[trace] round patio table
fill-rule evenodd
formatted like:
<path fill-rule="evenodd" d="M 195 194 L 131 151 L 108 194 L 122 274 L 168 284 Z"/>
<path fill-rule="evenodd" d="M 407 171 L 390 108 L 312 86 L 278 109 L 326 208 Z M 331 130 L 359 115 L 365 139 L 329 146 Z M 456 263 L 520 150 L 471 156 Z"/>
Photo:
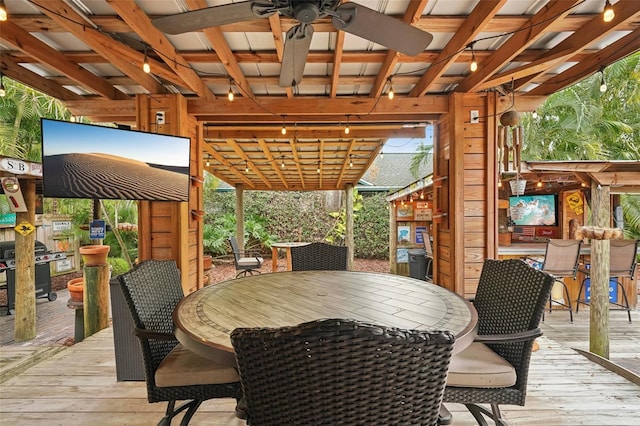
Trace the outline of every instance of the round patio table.
<path fill-rule="evenodd" d="M 391 274 L 347 271 L 298 271 L 255 275 L 207 286 L 187 296 L 180 301 L 173 313 L 177 338 L 187 348 L 203 356 L 222 362 L 236 362 L 230 338 L 231 331 L 239 327 L 283 327 L 324 318 L 342 318 L 359 320 L 387 326 L 423 330 L 448 330 L 456 336 L 454 353 L 459 352 L 471 343 L 476 334 L 477 314 L 471 303 L 462 297 L 439 286 L 415 279 Z"/>

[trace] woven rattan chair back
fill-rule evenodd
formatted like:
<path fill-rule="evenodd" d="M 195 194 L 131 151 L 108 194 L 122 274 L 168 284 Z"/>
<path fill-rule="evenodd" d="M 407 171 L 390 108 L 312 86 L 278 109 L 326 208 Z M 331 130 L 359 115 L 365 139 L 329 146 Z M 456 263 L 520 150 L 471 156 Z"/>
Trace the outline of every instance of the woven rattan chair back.
<path fill-rule="evenodd" d="M 549 239 L 547 243 L 544 262 L 542 268 L 542 270 L 558 278 L 567 277 L 575 278 L 578 268 L 580 251 L 582 240 Z"/>
<path fill-rule="evenodd" d="M 180 300 L 184 296 L 180 280 L 180 274 L 175 261 L 146 260 L 127 273 L 117 276 L 126 301 L 131 313 L 135 327 L 156 333 L 173 334 L 174 323 L 172 317 L 173 310 Z M 178 343 L 176 339 L 168 340 L 140 339 L 149 393 L 150 403 L 165 399 L 157 399 L 155 393 L 156 387 L 154 377 L 155 372 L 161 362 L 174 347 Z"/>
<path fill-rule="evenodd" d="M 519 259 L 501 260 L 486 259 L 484 263 L 473 304 L 478 313 L 478 335 L 500 335 L 524 332 L 538 328 L 555 279 L 548 274 L 536 269 Z M 451 402 L 467 404 L 487 403 L 496 404 L 524 405 L 525 401 L 530 359 L 534 340 L 530 339 L 525 341 L 504 343 L 490 343 L 486 345 L 514 366 L 517 376 L 516 384 L 507 388 L 446 387 L 445 402 Z"/>
<path fill-rule="evenodd" d="M 291 247 L 291 259 L 293 271 L 317 270 L 347 270 L 348 247 L 344 246 L 337 246 L 328 244 L 321 242 L 315 242 L 307 245 L 295 247 Z"/>
<path fill-rule="evenodd" d="M 174 260 L 145 260 L 128 272 L 116 277 L 132 316 L 138 338 L 141 346 L 146 379 L 148 401 L 152 403 L 164 401 L 168 402 L 165 416 L 159 424 L 169 425 L 173 417 L 181 412 L 186 412 L 182 420 L 182 424 L 188 424 L 189 420 L 202 401 L 214 398 L 241 398 L 240 382 L 205 385 L 201 384 L 193 385 L 158 387 L 155 380 L 155 373 L 162 361 L 178 343 L 174 335 L 174 323 L 172 317 L 174 309 L 183 296 L 179 270 Z M 187 401 L 177 407 L 176 401 Z"/>
<path fill-rule="evenodd" d="M 237 359 L 244 394 L 248 408 L 248 423 L 253 426 L 260 425 L 415 424 L 436 425 L 454 340 L 452 333 L 442 331 L 424 332 L 384 327 L 351 320 L 326 319 L 283 328 L 244 328 L 233 330 L 231 337 Z"/>

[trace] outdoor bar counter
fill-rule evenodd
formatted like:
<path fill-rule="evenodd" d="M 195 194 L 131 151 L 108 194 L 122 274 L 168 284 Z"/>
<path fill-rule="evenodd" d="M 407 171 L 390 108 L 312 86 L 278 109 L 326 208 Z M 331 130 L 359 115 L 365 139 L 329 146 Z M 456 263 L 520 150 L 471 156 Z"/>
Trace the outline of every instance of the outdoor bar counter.
<path fill-rule="evenodd" d="M 498 246 L 498 259 L 527 258 L 543 261 L 546 249 L 546 243 L 518 243 L 507 246 Z M 621 279 L 631 307 L 634 308 L 637 306 L 637 288 L 638 272 L 636 267 L 636 278 L 633 280 L 626 278 Z M 576 279 L 565 278 L 563 282 L 568 286 L 572 301 L 572 304 L 575 311 L 575 304 L 582 281 L 585 277 L 581 272 L 578 272 Z M 585 265 L 590 263 L 590 246 L 583 244 L 580 251 L 580 262 L 579 269 L 585 269 Z M 622 298 L 620 292 L 618 292 L 618 301 Z"/>

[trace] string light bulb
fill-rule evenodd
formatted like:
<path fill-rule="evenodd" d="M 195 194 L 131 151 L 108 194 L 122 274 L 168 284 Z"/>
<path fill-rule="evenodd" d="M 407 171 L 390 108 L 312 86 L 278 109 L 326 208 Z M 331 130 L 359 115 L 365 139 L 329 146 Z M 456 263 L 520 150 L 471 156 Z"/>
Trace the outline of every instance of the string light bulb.
<path fill-rule="evenodd" d="M 605 5 L 603 11 L 603 21 L 607 23 L 611 22 L 614 18 L 615 17 L 615 13 L 611 4 L 609 0 L 605 0 Z"/>
<path fill-rule="evenodd" d="M 351 168 L 353 167 L 353 163 L 352 158 L 350 155 L 349 163 L 349 167 Z"/>
<path fill-rule="evenodd" d="M 348 135 L 350 132 L 349 124 L 349 120 L 350 116 L 348 114 L 347 117 L 347 121 L 346 126 L 344 130 L 344 133 Z"/>
<path fill-rule="evenodd" d="M 536 119 L 538 117 L 537 110 L 534 110 L 532 113 L 532 118 Z"/>
<path fill-rule="evenodd" d="M 6 91 L 4 86 L 3 81 L 4 76 L 2 72 L 0 72 L 0 97 L 5 97 L 6 95 Z"/>
<path fill-rule="evenodd" d="M 283 120 L 282 128 L 281 129 L 281 133 L 282 135 L 286 135 L 287 131 L 286 127 L 285 118 L 286 117 L 282 116 Z"/>
<path fill-rule="evenodd" d="M 249 169 L 248 162 L 245 162 L 245 173 L 249 173 Z"/>
<path fill-rule="evenodd" d="M 316 169 L 318 175 L 319 173 L 320 175 L 321 169 L 321 164 L 322 163 L 318 162 L 317 171 Z"/>
<path fill-rule="evenodd" d="M 206 163 L 205 163 L 208 168 L 210 166 L 210 162 L 209 158 L 207 158 Z"/>
<path fill-rule="evenodd" d="M 395 94 L 394 93 L 392 85 L 392 79 L 390 76 L 388 79 L 389 86 L 388 97 L 390 100 L 394 99 Z"/>
<path fill-rule="evenodd" d="M 229 87 L 229 88 L 227 96 L 229 101 L 232 102 L 234 99 L 234 94 L 232 88 L 232 81 L 230 78 Z"/>
<path fill-rule="evenodd" d="M 607 90 L 607 86 L 604 75 L 604 68 L 600 70 L 601 76 L 600 84 L 600 88 L 599 89 L 601 93 L 605 93 Z"/>
<path fill-rule="evenodd" d="M 147 53 L 147 48 L 145 45 L 144 55 L 143 66 L 142 68 L 145 73 L 149 74 L 151 70 L 150 66 L 148 62 Z"/>
<path fill-rule="evenodd" d="M 540 180 L 536 183 L 536 187 L 538 188 L 542 188 L 543 184 L 541 180 Z"/>
<path fill-rule="evenodd" d="M 497 183 L 498 188 L 502 188 L 503 184 L 502 186 L 502 181 L 500 178 Z"/>
<path fill-rule="evenodd" d="M 478 64 L 476 59 L 474 49 L 474 44 L 476 43 L 471 43 L 470 46 L 471 52 L 472 54 L 470 66 L 470 71 L 472 72 L 476 72 L 478 68 Z"/>
<path fill-rule="evenodd" d="M 7 21 L 8 17 L 7 10 L 5 5 L 4 0 L 0 0 L 0 21 Z"/>

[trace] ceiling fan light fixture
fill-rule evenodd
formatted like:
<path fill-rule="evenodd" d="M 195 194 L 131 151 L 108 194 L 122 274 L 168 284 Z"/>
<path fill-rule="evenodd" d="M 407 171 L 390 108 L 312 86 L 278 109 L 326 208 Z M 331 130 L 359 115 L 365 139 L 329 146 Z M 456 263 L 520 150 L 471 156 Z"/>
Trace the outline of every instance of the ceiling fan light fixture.
<path fill-rule="evenodd" d="M 611 22 L 614 18 L 615 17 L 615 13 L 611 4 L 609 0 L 605 0 L 605 5 L 603 11 L 603 21 L 607 23 Z"/>

